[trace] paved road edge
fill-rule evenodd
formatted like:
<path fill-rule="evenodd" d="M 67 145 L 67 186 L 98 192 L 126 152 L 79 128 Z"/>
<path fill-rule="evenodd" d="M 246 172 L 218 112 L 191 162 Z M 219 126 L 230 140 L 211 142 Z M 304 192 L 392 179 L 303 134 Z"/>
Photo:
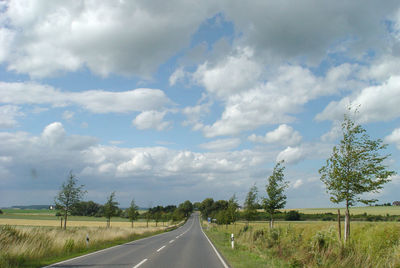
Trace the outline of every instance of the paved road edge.
<path fill-rule="evenodd" d="M 200 221 L 201 219 L 201 215 L 199 218 L 199 222 L 201 229 L 202 232 L 212 247 L 215 252 L 217 256 L 221 262 L 223 264 L 224 268 L 230 268 L 230 267 L 226 262 L 222 256 L 218 251 L 206 234 L 203 230 L 203 229 L 202 225 Z"/>

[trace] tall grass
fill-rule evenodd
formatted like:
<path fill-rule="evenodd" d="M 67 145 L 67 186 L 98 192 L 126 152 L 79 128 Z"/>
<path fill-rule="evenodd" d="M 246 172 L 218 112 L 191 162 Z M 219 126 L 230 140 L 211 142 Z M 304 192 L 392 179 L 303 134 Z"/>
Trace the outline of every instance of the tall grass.
<path fill-rule="evenodd" d="M 40 263 L 40 260 L 47 258 L 54 259 L 62 256 L 75 254 L 79 252 L 83 252 L 98 248 L 104 247 L 107 242 L 116 241 L 127 241 L 136 239 L 141 236 L 163 230 L 163 227 L 139 228 L 103 228 L 83 227 L 69 228 L 65 230 L 53 227 L 28 227 L 4 225 L 0 227 L 0 267 L 31 267 L 35 262 Z M 89 237 L 89 248 L 87 248 L 86 239 L 87 234 Z"/>
<path fill-rule="evenodd" d="M 279 267 L 394 267 L 400 267 L 400 225 L 396 223 L 352 223 L 351 241 L 346 244 L 339 240 L 337 233 L 337 227 L 334 223 L 320 222 L 301 223 L 278 223 L 274 229 L 270 230 L 266 223 L 251 224 L 247 227 L 243 224 L 232 225 L 227 227 L 223 226 L 214 226 L 208 231 L 211 237 L 222 237 L 229 246 L 230 233 L 234 233 L 236 246 L 235 251 L 247 251 L 266 259 L 271 257 L 284 261 L 286 265 L 280 264 Z M 242 263 L 232 263 L 233 267 L 242 266 Z M 246 262 L 245 258 L 240 262 Z"/>

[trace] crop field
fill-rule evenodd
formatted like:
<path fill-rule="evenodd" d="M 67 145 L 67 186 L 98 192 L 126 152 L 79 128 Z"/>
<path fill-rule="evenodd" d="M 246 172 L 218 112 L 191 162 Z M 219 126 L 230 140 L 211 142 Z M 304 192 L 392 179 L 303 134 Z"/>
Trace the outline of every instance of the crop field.
<path fill-rule="evenodd" d="M 354 215 L 367 213 L 369 215 L 379 215 L 384 216 L 388 214 L 393 215 L 400 215 L 400 206 L 369 206 L 367 207 L 356 207 L 350 208 L 350 214 Z M 337 214 L 337 212 L 338 208 L 307 208 L 303 209 L 285 209 L 281 211 L 297 210 L 301 213 L 308 214 L 319 214 L 330 213 Z M 340 208 L 341 214 L 345 214 L 345 208 Z"/>
<path fill-rule="evenodd" d="M 0 215 L 0 225 L 10 225 L 33 226 L 40 226 L 55 227 L 60 226 L 60 217 L 55 217 L 55 211 L 51 210 L 42 210 L 20 209 L 3 209 L 3 214 Z M 67 226 L 76 227 L 106 227 L 106 218 L 102 217 L 73 216 L 72 216 L 68 216 Z M 131 227 L 131 224 L 128 219 L 119 217 L 113 217 L 111 220 L 111 226 L 116 227 Z M 142 219 L 134 222 L 134 227 L 140 228 L 147 227 L 147 223 Z M 167 226 L 171 224 L 171 222 L 158 222 L 157 226 Z M 148 225 L 151 227 L 155 227 L 157 223 L 150 221 Z"/>

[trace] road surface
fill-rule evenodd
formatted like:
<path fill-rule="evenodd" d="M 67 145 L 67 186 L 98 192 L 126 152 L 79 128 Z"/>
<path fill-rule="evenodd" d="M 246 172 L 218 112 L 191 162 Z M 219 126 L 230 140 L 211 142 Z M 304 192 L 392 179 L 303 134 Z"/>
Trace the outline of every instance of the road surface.
<path fill-rule="evenodd" d="M 54 264 L 47 267 L 103 267 L 128 267 L 133 268 L 170 267 L 178 268 L 205 267 L 209 268 L 213 267 L 222 268 L 227 268 L 228 266 L 217 252 L 200 227 L 199 215 L 195 212 L 183 226 L 175 230 L 169 232 L 146 238 L 86 255 L 70 260 Z"/>

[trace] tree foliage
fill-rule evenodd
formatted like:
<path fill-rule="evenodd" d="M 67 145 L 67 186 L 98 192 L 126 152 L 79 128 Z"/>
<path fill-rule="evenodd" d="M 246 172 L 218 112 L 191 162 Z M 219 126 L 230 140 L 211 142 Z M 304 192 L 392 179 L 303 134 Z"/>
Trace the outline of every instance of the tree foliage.
<path fill-rule="evenodd" d="M 246 196 L 244 204 L 244 216 L 247 221 L 249 221 L 254 220 L 257 214 L 257 210 L 258 206 L 259 206 L 257 201 L 258 197 L 258 190 L 255 184 L 250 188 L 250 189 L 247 195 Z"/>
<path fill-rule="evenodd" d="M 270 227 L 273 228 L 273 220 L 276 210 L 284 208 L 286 204 L 286 195 L 283 193 L 288 186 L 288 182 L 284 181 L 284 174 L 283 172 L 285 168 L 283 165 L 284 161 L 279 161 L 275 166 L 272 175 L 268 179 L 266 187 L 267 196 L 264 199 L 264 208 L 266 212 L 270 214 Z"/>
<path fill-rule="evenodd" d="M 384 184 L 390 181 L 390 176 L 394 175 L 395 171 L 389 171 L 384 163 L 390 155 L 381 155 L 380 151 L 385 149 L 387 145 L 382 143 L 382 139 L 372 140 L 361 125 L 356 124 L 350 116 L 346 114 L 342 123 L 342 138 L 339 145 L 333 147 L 332 155 L 328 158 L 325 165 L 318 171 L 321 175 L 321 180 L 326 186 L 327 193 L 331 194 L 330 200 L 335 203 L 345 202 L 346 208 L 346 221 L 347 227 L 345 231 L 345 239 L 347 239 L 350 233 L 349 222 L 350 224 L 349 211 L 349 207 L 353 206 L 358 202 L 369 204 L 377 201 L 376 199 L 370 198 L 362 194 L 369 193 L 374 193 L 382 189 Z"/>
<path fill-rule="evenodd" d="M 139 214 L 139 207 L 135 204 L 135 200 L 133 199 L 131 202 L 130 207 L 126 210 L 127 216 L 131 222 L 131 226 L 133 229 L 133 222 L 138 218 Z"/>
<path fill-rule="evenodd" d="M 80 202 L 86 192 L 83 189 L 84 185 L 77 186 L 77 179 L 75 175 L 70 171 L 67 181 L 63 183 L 59 192 L 55 198 L 56 209 L 60 210 L 63 216 L 64 220 L 64 229 L 66 229 L 67 219 L 71 212 L 73 206 Z"/>
<path fill-rule="evenodd" d="M 120 204 L 116 201 L 115 200 L 115 192 L 112 192 L 108 198 L 106 203 L 104 204 L 103 209 L 104 216 L 107 218 L 107 227 L 111 227 L 110 226 L 111 217 L 119 215 L 118 214 L 119 210 L 118 205 Z"/>

